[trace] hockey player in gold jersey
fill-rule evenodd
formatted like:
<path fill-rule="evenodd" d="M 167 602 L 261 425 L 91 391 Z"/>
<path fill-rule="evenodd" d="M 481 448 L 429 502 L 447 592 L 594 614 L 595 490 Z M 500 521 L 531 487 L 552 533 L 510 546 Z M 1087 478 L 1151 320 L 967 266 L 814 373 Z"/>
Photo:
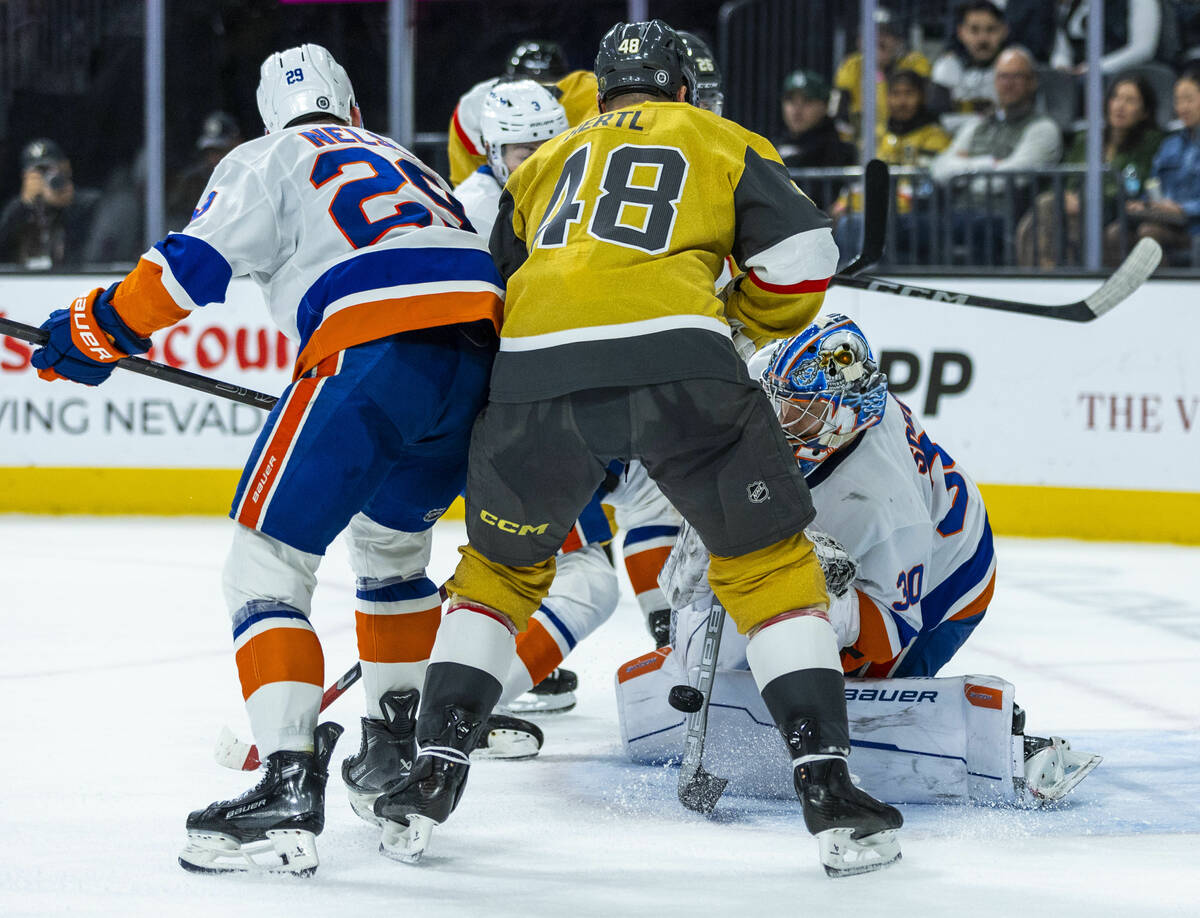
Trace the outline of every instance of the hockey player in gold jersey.
<path fill-rule="evenodd" d="M 841 667 L 822 572 L 803 530 L 814 514 L 810 496 L 767 398 L 749 377 L 735 342 L 754 347 L 798 332 L 816 315 L 838 258 L 827 219 L 793 184 L 768 141 L 689 102 L 696 82 L 678 34 L 660 20 L 616 25 L 603 39 L 596 60 L 600 114 L 542 145 L 505 187 L 491 241 L 492 253 L 509 286 L 489 402 L 473 430 L 466 496 L 468 545 L 447 588 L 451 596 L 429 663 L 416 732 L 420 750 L 409 778 L 378 801 L 386 851 L 406 861 L 420 856 L 432 827 L 448 818 L 464 787 L 470 750 L 499 694 L 513 651 L 513 634 L 524 629 L 555 575 L 554 553 L 614 459 L 640 459 L 663 493 L 700 534 L 712 555 L 708 576 L 715 593 L 748 642 L 746 654 L 763 698 L 795 760 L 796 789 L 830 872 L 853 873 L 882 867 L 899 858 L 900 814 L 852 785 L 846 765 L 849 744 Z M 747 271 L 718 296 L 713 284 L 730 254 Z"/>

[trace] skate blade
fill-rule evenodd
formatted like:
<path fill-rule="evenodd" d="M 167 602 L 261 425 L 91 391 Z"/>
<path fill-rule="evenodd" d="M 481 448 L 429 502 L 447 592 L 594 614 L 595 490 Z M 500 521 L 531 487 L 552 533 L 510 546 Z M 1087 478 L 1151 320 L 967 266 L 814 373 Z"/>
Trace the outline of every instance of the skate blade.
<path fill-rule="evenodd" d="M 521 730 L 494 729 L 487 735 L 487 745 L 477 747 L 471 754 L 471 760 L 492 759 L 519 760 L 536 757 L 541 749 L 536 738 Z"/>
<path fill-rule="evenodd" d="M 1063 798 L 1069 793 L 1102 762 L 1102 756 L 1093 754 L 1078 753 L 1068 748 L 1062 751 L 1064 777 L 1052 785 L 1044 787 L 1030 787 L 1030 791 L 1038 801 L 1044 804 L 1052 804 Z"/>
<path fill-rule="evenodd" d="M 526 693 L 518 697 L 505 706 L 504 710 L 515 715 L 562 714 L 574 709 L 577 702 L 574 692 L 568 692 L 555 695 L 538 695 L 531 693 Z"/>
<path fill-rule="evenodd" d="M 419 862 L 431 839 L 433 827 L 440 824 L 427 817 L 415 814 L 406 815 L 408 826 L 389 819 L 385 821 L 381 839 L 380 852 L 385 856 L 403 863 L 414 864 Z"/>
<path fill-rule="evenodd" d="M 854 829 L 850 828 L 834 828 L 817 833 L 821 861 L 827 875 L 833 878 L 848 877 L 876 871 L 892 865 L 901 859 L 897 829 L 885 830 L 857 839 L 853 838 Z"/>
<path fill-rule="evenodd" d="M 181 867 L 191 872 L 215 874 L 226 873 L 273 873 L 308 877 L 314 875 L 318 862 L 314 833 L 303 830 L 276 829 L 265 832 L 268 838 L 244 843 L 222 833 L 191 830 L 188 834 L 188 842 L 178 859 Z"/>
<path fill-rule="evenodd" d="M 385 821 L 382 817 L 377 816 L 374 811 L 375 801 L 382 795 L 382 791 L 369 793 L 356 791 L 347 787 L 349 801 L 353 812 L 368 824 L 377 827 L 382 827 Z"/>

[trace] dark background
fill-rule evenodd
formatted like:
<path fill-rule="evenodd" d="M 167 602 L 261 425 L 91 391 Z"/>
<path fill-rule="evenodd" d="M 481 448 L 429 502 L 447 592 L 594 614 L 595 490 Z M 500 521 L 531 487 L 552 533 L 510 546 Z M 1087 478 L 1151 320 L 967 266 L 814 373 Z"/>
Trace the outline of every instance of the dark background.
<path fill-rule="evenodd" d="M 58 141 L 71 158 L 78 186 L 102 187 L 117 169 L 129 169 L 143 143 L 143 3 L 139 0 L 0 2 L 0 33 L 17 40 L 0 49 L 0 200 L 15 194 L 19 186 L 19 150 L 31 139 L 45 135 Z M 308 41 L 324 44 L 349 71 L 368 128 L 387 133 L 387 5 L 381 2 L 286 4 L 273 0 L 218 0 L 166 4 L 166 144 L 168 176 L 196 157 L 195 142 L 206 114 L 219 108 L 233 114 L 247 139 L 262 131 L 255 100 L 259 66 L 268 53 Z M 540 38 L 561 42 L 573 68 L 590 69 L 599 39 L 627 11 L 624 0 L 537 2 L 533 0 L 426 0 L 415 5 L 415 125 L 418 132 L 445 132 L 457 98 L 476 82 L 499 74 L 509 50 L 521 39 Z M 650 15 L 714 39 L 720 0 L 650 0 Z M 444 166 L 444 146 L 417 150 L 436 167 Z"/>

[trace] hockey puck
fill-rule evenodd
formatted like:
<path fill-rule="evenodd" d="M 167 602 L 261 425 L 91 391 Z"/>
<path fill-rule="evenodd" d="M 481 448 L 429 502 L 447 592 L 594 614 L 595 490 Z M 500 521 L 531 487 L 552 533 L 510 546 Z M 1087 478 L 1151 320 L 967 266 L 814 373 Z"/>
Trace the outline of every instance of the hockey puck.
<path fill-rule="evenodd" d="M 675 709 L 684 713 L 694 713 L 700 710 L 703 705 L 704 699 L 703 693 L 689 685 L 681 684 L 671 687 L 668 697 L 668 702 Z"/>

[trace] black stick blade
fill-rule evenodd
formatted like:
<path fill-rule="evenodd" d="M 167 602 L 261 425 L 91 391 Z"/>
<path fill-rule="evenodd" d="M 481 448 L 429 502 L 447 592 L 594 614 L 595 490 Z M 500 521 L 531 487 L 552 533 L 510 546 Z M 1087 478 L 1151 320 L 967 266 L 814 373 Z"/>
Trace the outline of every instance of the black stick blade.
<path fill-rule="evenodd" d="M 886 163 L 878 159 L 870 160 L 864 170 L 863 240 L 861 251 L 856 259 L 839 273 L 843 276 L 855 274 L 868 269 L 881 259 L 886 240 L 887 222 L 891 194 L 889 171 Z"/>
<path fill-rule="evenodd" d="M 711 814 L 728 783 L 726 779 L 712 775 L 700 767 L 688 782 L 678 787 L 678 798 L 683 805 L 691 810 L 704 815 Z"/>

